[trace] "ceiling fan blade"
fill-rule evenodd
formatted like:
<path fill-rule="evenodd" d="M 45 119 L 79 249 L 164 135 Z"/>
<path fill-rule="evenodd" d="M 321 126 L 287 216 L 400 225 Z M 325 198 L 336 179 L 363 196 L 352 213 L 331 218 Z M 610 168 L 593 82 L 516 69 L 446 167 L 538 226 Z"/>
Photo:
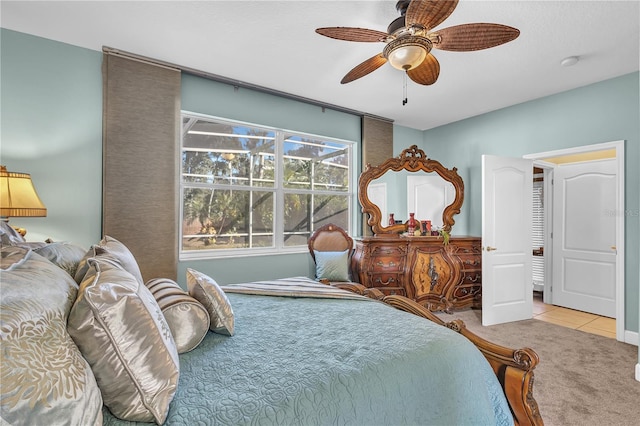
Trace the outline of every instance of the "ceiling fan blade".
<path fill-rule="evenodd" d="M 387 59 L 381 53 L 377 55 L 368 59 L 355 67 L 345 75 L 341 81 L 341 84 L 345 84 L 360 78 L 374 71 L 386 63 Z"/>
<path fill-rule="evenodd" d="M 458 3 L 458 0 L 412 0 L 409 5 L 406 12 L 405 19 L 406 26 L 410 26 L 414 24 L 418 24 L 422 26 L 427 30 L 434 28 L 444 21 L 448 17 L 449 17 L 456 7 Z"/>
<path fill-rule="evenodd" d="M 430 52 L 422 63 L 422 64 L 415 68 L 406 72 L 410 79 L 419 84 L 426 85 L 430 85 L 436 82 L 438 78 L 440 70 L 440 66 L 438 61 Z"/>
<path fill-rule="evenodd" d="M 317 28 L 315 31 L 320 34 L 330 38 L 341 40 L 359 42 L 382 42 L 386 41 L 387 33 L 375 30 L 352 27 L 326 27 L 322 28 Z"/>
<path fill-rule="evenodd" d="M 433 44 L 433 48 L 451 51 L 472 51 L 485 49 L 497 46 L 511 41 L 517 38 L 521 32 L 518 29 L 504 25 L 487 23 L 473 23 L 454 26 L 435 31 L 428 35 Z"/>

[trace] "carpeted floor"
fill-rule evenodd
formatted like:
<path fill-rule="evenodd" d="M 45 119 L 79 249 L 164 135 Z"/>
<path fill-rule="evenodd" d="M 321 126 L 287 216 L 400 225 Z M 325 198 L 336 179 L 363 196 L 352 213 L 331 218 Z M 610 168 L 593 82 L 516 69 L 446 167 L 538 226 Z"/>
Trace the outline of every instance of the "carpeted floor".
<path fill-rule="evenodd" d="M 607 338 L 533 319 L 511 323 L 482 327 L 480 310 L 466 310 L 451 314 L 438 313 L 439 317 L 446 321 L 459 318 L 463 320 L 469 330 L 482 337 L 501 345 L 513 348 L 530 347 L 538 353 L 541 361 L 535 371 L 534 394 L 546 426 L 599 426 L 640 425 L 640 383 L 634 379 L 634 370 L 638 360 L 638 347 Z"/>

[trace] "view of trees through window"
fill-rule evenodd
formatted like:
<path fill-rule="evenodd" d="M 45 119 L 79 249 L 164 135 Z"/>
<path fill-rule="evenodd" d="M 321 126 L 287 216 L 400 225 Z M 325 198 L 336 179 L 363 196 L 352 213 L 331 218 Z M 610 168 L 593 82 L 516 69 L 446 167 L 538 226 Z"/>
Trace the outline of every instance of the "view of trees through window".
<path fill-rule="evenodd" d="M 353 197 L 351 179 L 351 143 L 199 116 L 184 113 L 182 117 L 181 187 L 182 193 L 182 251 L 223 250 L 271 249 L 275 251 L 296 246 L 306 246 L 308 238 L 316 228 L 330 221 L 348 230 Z"/>

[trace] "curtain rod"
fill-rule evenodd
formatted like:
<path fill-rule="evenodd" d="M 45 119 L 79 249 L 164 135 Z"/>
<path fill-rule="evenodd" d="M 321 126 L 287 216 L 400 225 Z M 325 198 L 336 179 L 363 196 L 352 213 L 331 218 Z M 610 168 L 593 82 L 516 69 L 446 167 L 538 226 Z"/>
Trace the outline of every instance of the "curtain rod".
<path fill-rule="evenodd" d="M 309 104 L 349 114 L 368 117 L 392 123 L 393 120 L 386 118 L 347 108 L 288 93 L 242 81 L 175 64 L 105 46 L 101 50 L 106 54 L 117 56 L 148 63 L 170 69 L 176 70 L 208 79 L 214 81 L 230 85 L 236 87 L 240 87 L 284 98 Z"/>

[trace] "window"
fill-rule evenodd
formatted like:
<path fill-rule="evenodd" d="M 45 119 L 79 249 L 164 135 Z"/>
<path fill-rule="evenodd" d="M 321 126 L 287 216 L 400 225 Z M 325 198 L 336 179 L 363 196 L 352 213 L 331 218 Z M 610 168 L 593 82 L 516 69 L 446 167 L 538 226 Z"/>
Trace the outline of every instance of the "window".
<path fill-rule="evenodd" d="M 537 290 L 544 285 L 544 249 L 543 251 L 544 243 L 544 183 L 542 179 L 542 173 L 534 175 L 533 189 L 532 198 L 533 196 L 532 235 L 532 246 L 534 255 L 532 259 L 532 268 L 534 289 Z"/>
<path fill-rule="evenodd" d="M 260 254 L 306 250 L 308 238 L 315 229 L 330 222 L 349 230 L 354 196 L 352 188 L 353 156 L 353 142 L 343 141 L 197 115 L 182 113 L 181 177 L 181 258 L 196 258 L 244 254 Z"/>

